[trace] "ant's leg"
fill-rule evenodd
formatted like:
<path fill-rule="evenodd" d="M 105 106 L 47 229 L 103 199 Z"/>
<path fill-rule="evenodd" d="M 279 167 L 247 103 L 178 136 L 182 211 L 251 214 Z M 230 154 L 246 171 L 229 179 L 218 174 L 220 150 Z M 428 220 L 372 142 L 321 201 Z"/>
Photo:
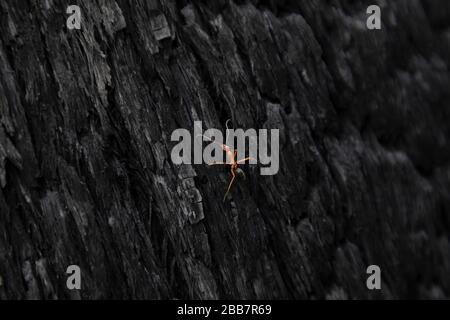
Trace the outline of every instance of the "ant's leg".
<path fill-rule="evenodd" d="M 225 162 L 212 162 L 214 163 L 210 163 L 206 164 L 209 166 L 216 165 L 227 165 L 227 163 Z"/>
<path fill-rule="evenodd" d="M 243 163 L 248 160 L 257 160 L 251 157 L 248 157 L 237 161 L 236 163 L 239 164 Z"/>
<path fill-rule="evenodd" d="M 234 180 L 236 175 L 235 174 L 233 170 L 231 171 L 232 177 L 232 178 L 229 185 L 227 190 L 224 196 L 223 201 L 224 202 L 229 192 Z"/>

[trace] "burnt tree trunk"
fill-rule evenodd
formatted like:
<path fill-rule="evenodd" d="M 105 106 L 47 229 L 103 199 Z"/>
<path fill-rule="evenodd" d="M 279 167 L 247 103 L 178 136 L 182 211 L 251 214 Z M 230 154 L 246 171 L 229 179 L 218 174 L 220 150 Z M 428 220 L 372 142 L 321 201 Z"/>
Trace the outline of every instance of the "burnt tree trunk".
<path fill-rule="evenodd" d="M 450 80 L 450 6 L 448 0 L 352 1 L 153 1 L 135 0 L 97 1 L 8 0 L 0 2 L 0 299 L 45 298 L 71 299 L 126 298 L 258 299 L 267 298 L 448 298 L 450 294 Z M 256 166 L 244 165 L 246 179 L 239 178 L 227 200 L 221 201 L 230 178 L 226 168 L 201 165 L 174 165 L 171 160 L 171 133 L 178 128 L 193 129 L 193 121 L 202 120 L 205 128 L 223 128 L 230 117 L 235 128 L 278 128 L 280 132 L 280 170 L 275 176 L 261 176 Z M 382 9 L 382 30 L 366 29 L 367 5 L 379 3 Z M 79 265 L 82 272 L 82 290 L 66 289 L 67 266 Z M 381 267 L 382 290 L 369 291 L 366 286 L 368 265 Z M 81 30 L 66 28 L 67 8 L 70 4 L 81 6 Z"/>

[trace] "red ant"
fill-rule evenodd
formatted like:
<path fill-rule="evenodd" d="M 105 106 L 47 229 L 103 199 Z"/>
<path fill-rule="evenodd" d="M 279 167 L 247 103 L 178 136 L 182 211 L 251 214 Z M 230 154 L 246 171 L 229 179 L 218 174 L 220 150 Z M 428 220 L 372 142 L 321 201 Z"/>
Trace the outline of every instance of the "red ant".
<path fill-rule="evenodd" d="M 224 202 L 226 198 L 236 177 L 237 174 L 245 174 L 237 165 L 245 163 L 245 161 L 253 159 L 252 157 L 247 157 L 243 159 L 236 161 L 237 151 L 232 149 L 231 147 L 225 144 L 220 144 L 209 137 L 203 134 L 201 136 L 206 138 L 213 143 L 219 144 L 223 151 L 225 152 L 229 162 L 216 162 L 208 164 L 209 166 L 216 165 L 230 165 L 231 179 L 226 192 L 223 199 Z M 229 132 L 228 123 L 231 119 L 226 120 L 226 137 L 225 142 L 227 141 Z"/>

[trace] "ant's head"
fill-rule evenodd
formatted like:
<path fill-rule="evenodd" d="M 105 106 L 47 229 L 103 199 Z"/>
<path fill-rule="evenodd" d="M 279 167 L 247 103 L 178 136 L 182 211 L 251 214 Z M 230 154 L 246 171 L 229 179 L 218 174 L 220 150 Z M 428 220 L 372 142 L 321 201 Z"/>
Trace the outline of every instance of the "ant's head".
<path fill-rule="evenodd" d="M 228 145 L 223 144 L 223 146 L 222 147 L 225 152 L 228 152 L 232 150 Z"/>

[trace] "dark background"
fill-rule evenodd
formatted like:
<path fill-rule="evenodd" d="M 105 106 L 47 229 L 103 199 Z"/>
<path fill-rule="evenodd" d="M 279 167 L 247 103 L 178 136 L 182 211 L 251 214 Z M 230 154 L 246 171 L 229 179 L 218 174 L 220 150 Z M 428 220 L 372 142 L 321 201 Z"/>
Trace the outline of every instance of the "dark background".
<path fill-rule="evenodd" d="M 159 1 L 129 0 L 103 1 L 9 0 L 0 2 L 0 299 L 103 299 L 107 298 L 196 299 L 343 299 L 448 298 L 450 294 L 450 111 L 449 106 L 450 2 L 446 0 L 350 1 Z M 202 120 L 205 127 L 222 129 L 230 117 L 235 128 L 280 128 L 280 172 L 274 176 L 260 176 L 258 167 L 243 166 L 247 179 L 238 179 L 227 201 L 222 202 L 230 173 L 221 167 L 174 165 L 170 159 L 172 130 L 179 128 L 193 129 L 193 120 Z M 72 292 L 66 288 L 66 268 L 74 263 L 82 269 L 82 290 Z M 366 10 L 369 4 L 381 5 L 382 30 L 366 29 Z M 70 3 L 81 6 L 81 30 L 66 29 L 66 8 Z M 368 291 L 366 268 L 373 263 L 381 267 L 382 290 Z"/>

